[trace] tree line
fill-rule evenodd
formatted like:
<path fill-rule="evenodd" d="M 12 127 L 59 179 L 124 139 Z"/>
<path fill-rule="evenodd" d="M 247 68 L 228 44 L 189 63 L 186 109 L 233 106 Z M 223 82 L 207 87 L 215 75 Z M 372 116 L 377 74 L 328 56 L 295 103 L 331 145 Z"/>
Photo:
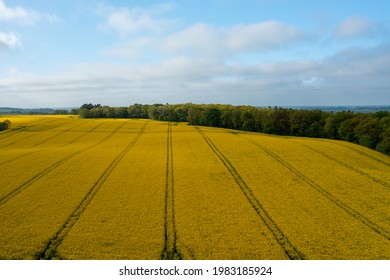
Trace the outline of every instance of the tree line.
<path fill-rule="evenodd" d="M 190 104 L 155 104 L 151 105 L 135 104 L 125 107 L 113 107 L 89 104 L 84 104 L 78 109 L 71 110 L 71 114 L 79 114 L 81 118 L 142 118 L 165 121 L 186 122 L 192 125 L 198 125 L 225 128 L 270 134 L 307 137 L 335 139 L 344 140 L 362 145 L 386 154 L 390 155 L 390 112 L 386 111 L 371 113 L 356 113 L 351 111 L 333 112 L 327 112 L 319 110 L 286 109 L 277 107 L 259 108 L 251 106 L 239 106 L 215 104 Z"/>
<path fill-rule="evenodd" d="M 0 122 L 0 131 L 2 131 L 8 129 L 9 125 L 10 127 L 11 122 L 8 120 L 4 120 L 6 121 Z"/>

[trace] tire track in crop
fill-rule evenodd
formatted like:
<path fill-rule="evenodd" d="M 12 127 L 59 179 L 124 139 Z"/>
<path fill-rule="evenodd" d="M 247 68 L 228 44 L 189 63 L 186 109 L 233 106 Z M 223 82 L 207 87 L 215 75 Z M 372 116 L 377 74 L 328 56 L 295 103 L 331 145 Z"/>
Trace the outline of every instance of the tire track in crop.
<path fill-rule="evenodd" d="M 117 127 L 113 132 L 103 139 L 97 143 L 94 144 L 81 150 L 77 151 L 55 163 L 51 166 L 42 171 L 21 185 L 6 195 L 1 198 L 0 199 L 0 206 L 4 204 L 11 199 L 27 188 L 35 182 L 39 180 L 46 175 L 66 162 L 78 155 L 101 144 L 106 141 L 114 135 L 121 128 L 127 123 L 125 121 L 124 123 Z"/>
<path fill-rule="evenodd" d="M 15 157 L 7 160 L 3 162 L 0 163 L 0 166 L 5 164 L 10 163 L 16 160 L 32 154 L 42 151 L 45 151 L 43 150 L 35 150 L 37 151 L 32 151 L 28 153 L 25 153 L 21 155 Z"/>
<path fill-rule="evenodd" d="M 48 120 L 44 118 L 33 122 L 28 125 L 23 125 L 19 127 L 12 129 L 8 129 L 0 135 L 2 136 L 5 135 L 5 136 L 0 138 L 0 140 L 2 140 L 11 136 L 15 135 L 16 132 L 17 133 L 25 131 L 27 130 L 27 129 L 43 124 L 38 122 Z M 51 123 L 59 120 L 60 119 L 56 119 L 48 121 L 45 123 Z M 30 136 L 28 137 L 33 137 L 31 136 Z M 38 123 L 36 124 L 33 123 Z M 13 133 L 14 131 L 15 133 Z M 36 135 L 35 133 L 34 135 Z M 34 125 L 31 125 L 32 124 Z"/>
<path fill-rule="evenodd" d="M 49 149 L 40 149 L 42 150 L 38 150 L 27 153 L 25 153 L 16 157 L 5 161 L 0 163 L 0 166 L 5 164 L 10 163 L 16 160 L 24 157 L 38 152 L 46 151 Z M 104 124 L 103 122 L 94 127 L 88 131 L 78 136 L 70 142 L 68 143 L 66 143 L 62 146 L 60 147 L 62 148 L 77 141 L 86 135 L 92 132 L 98 128 L 100 126 Z M 31 148 L 30 146 L 29 150 Z M 1 201 L 0 203 L 1 205 Z"/>
<path fill-rule="evenodd" d="M 12 142 L 3 146 L 2 147 L 2 148 L 6 148 L 7 147 L 15 144 L 19 142 L 33 137 L 39 135 L 39 132 L 33 134 L 31 134 L 22 138 Z"/>
<path fill-rule="evenodd" d="M 330 201 L 336 205 L 354 218 L 358 220 L 365 225 L 386 239 L 390 240 L 390 233 L 373 222 L 337 198 L 329 192 L 306 176 L 297 169 L 267 148 L 260 144 L 254 141 L 238 135 L 240 137 L 248 141 L 262 150 L 271 157 L 289 170 L 299 178 L 310 186 Z"/>
<path fill-rule="evenodd" d="M 293 260 L 299 260 L 304 259 L 304 255 L 296 248 L 293 245 L 286 236 L 277 225 L 261 204 L 251 189 L 242 178 L 231 163 L 215 145 L 205 134 L 199 127 L 194 127 L 200 134 L 211 149 L 222 162 L 232 176 L 239 187 L 259 217 L 264 223 L 271 232 L 275 238 L 277 242 L 282 248 L 288 257 Z"/>
<path fill-rule="evenodd" d="M 50 140 L 64 133 L 68 132 L 73 129 L 82 125 L 82 123 L 80 123 L 68 129 L 61 131 L 60 132 L 56 134 L 51 136 L 52 137 L 47 138 L 40 142 L 33 145 L 27 148 L 33 148 L 45 143 Z M 48 131 L 52 129 L 50 129 L 45 131 L 44 131 L 33 134 L 20 139 L 10 143 L 4 146 L 1 146 L 4 148 L 15 144 L 21 141 L 23 141 L 29 138 L 39 135 L 43 132 L 47 132 Z M 68 123 L 63 123 L 66 124 Z"/>
<path fill-rule="evenodd" d="M 86 135 L 87 135 L 92 132 L 93 132 L 97 129 L 104 124 L 104 122 L 100 122 L 102 123 L 99 123 L 91 129 L 88 131 L 80 135 L 71 141 L 67 143 L 66 143 L 62 146 L 60 147 L 64 147 L 69 145 L 72 144 L 80 139 Z"/>
<path fill-rule="evenodd" d="M 382 185 L 387 188 L 390 189 L 390 185 L 387 183 L 379 179 L 368 174 L 363 171 L 352 166 L 342 161 L 319 150 L 304 144 L 296 142 L 298 144 L 304 147 L 317 153 L 326 158 L 343 166 L 348 169 L 365 177 L 377 183 Z"/>
<path fill-rule="evenodd" d="M 28 135 L 22 138 L 7 144 L 3 146 L 0 147 L 4 148 L 13 145 L 17 143 L 41 134 L 39 131 L 34 133 L 34 131 L 30 131 L 32 132 Z M 43 123 L 39 123 L 34 125 L 28 126 L 22 126 L 21 128 L 15 129 L 16 133 L 22 132 L 27 130 L 29 128 L 37 126 Z M 50 123 L 63 120 L 64 119 L 55 119 L 53 120 L 47 121 L 46 124 L 49 123 Z M 0 139 L 1 140 L 2 140 L 11 136 L 15 135 L 15 133 L 11 133 L 11 134 L 7 136 Z M 44 132 L 52 130 L 52 128 L 46 130 L 41 131 Z M 65 120 L 65 122 L 59 125 L 67 124 L 67 120 Z M 41 119 L 44 120 L 46 119 Z"/>
<path fill-rule="evenodd" d="M 68 129 L 61 131 L 58 133 L 38 143 L 37 143 L 30 147 L 28 148 L 34 148 L 47 142 L 63 134 L 64 133 L 68 132 L 84 124 L 82 123 L 80 123 Z"/>
<path fill-rule="evenodd" d="M 164 242 L 164 246 L 163 250 L 161 254 L 161 259 L 166 260 L 174 260 L 183 259 L 181 254 L 177 247 L 177 234 L 175 222 L 174 199 L 174 167 L 173 160 L 172 137 L 172 123 L 168 123 L 167 144 L 167 150 L 166 173 L 166 181 L 165 204 L 165 213 L 164 217 L 165 223 Z"/>
<path fill-rule="evenodd" d="M 144 132 L 148 124 L 147 120 L 136 136 L 126 147 L 110 164 L 95 183 L 92 186 L 88 192 L 81 201 L 76 208 L 62 225 L 57 231 L 50 239 L 45 245 L 43 250 L 36 255 L 36 259 L 59 259 L 62 257 L 58 254 L 57 249 L 60 245 L 69 232 L 79 219 L 101 187 L 106 181 L 116 167 L 123 158 L 135 144 Z"/>
<path fill-rule="evenodd" d="M 372 156 L 360 150 L 353 147 L 348 146 L 350 145 L 346 145 L 336 142 L 332 142 L 338 145 L 349 149 L 353 151 L 358 153 L 359 154 L 367 157 L 383 164 L 387 166 L 390 166 L 390 163 L 383 161 L 380 159 Z"/>

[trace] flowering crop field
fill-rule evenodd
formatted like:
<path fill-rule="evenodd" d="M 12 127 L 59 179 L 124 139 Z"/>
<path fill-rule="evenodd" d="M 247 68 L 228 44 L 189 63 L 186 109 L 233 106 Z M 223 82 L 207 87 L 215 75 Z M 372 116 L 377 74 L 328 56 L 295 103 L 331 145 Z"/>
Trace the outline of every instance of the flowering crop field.
<path fill-rule="evenodd" d="M 385 259 L 390 260 L 390 157 L 354 144 L 332 140 L 274 136 L 215 128 L 190 126 L 185 123 L 174 123 L 127 119 L 80 119 L 75 116 L 0 116 L 0 121 L 11 120 L 11 126 L 0 134 L 0 259 L 214 259 Z"/>

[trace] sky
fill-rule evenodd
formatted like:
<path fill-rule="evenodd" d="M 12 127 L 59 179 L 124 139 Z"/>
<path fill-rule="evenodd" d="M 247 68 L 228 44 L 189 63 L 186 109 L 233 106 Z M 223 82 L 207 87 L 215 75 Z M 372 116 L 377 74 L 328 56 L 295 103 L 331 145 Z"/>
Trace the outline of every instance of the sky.
<path fill-rule="evenodd" d="M 77 0 L 0 0 L 0 107 L 42 108 L 47 107 L 78 107 L 85 103 L 119 106 L 126 106 L 136 103 L 148 104 L 208 103 L 261 106 L 335 106 L 390 105 L 390 9 L 390 0 L 206 0 L 141 1 Z"/>

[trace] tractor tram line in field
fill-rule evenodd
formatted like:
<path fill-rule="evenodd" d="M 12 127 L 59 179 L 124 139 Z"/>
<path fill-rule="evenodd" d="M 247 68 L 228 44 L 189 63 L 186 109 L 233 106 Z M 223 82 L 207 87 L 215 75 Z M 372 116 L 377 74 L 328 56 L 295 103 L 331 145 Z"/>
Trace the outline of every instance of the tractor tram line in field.
<path fill-rule="evenodd" d="M 31 138 L 40 134 L 41 133 L 37 132 L 24 137 L 9 143 L 1 147 L 4 148 L 5 148 L 13 145 L 17 143 L 25 140 Z"/>
<path fill-rule="evenodd" d="M 199 127 L 195 127 L 195 128 L 203 138 L 209 147 L 222 162 L 232 176 L 246 198 L 256 212 L 259 217 L 264 223 L 273 235 L 278 244 L 280 245 L 285 253 L 289 259 L 294 260 L 300 260 L 304 259 L 304 255 L 289 241 L 287 237 L 280 229 L 268 213 L 261 204 L 251 189 L 242 178 L 231 163 Z"/>
<path fill-rule="evenodd" d="M 337 198 L 332 194 L 316 183 L 302 173 L 297 169 L 270 150 L 257 142 L 244 137 L 238 135 L 239 137 L 248 141 L 262 150 L 267 154 L 286 168 L 293 173 L 304 182 L 317 191 L 322 195 L 354 218 L 358 220 L 371 229 L 380 235 L 390 241 L 390 233 L 386 230 L 382 228 L 375 223 L 358 212 Z"/>
<path fill-rule="evenodd" d="M 164 219 L 165 223 L 164 230 L 164 248 L 161 254 L 161 259 L 168 260 L 183 259 L 177 247 L 177 237 L 175 219 L 174 194 L 174 164 L 173 160 L 172 137 L 172 124 L 168 122 L 167 143 L 167 150 L 166 173 L 166 179 L 165 202 L 165 210 Z"/>
<path fill-rule="evenodd" d="M 17 133 L 25 131 L 29 128 L 37 126 L 41 124 L 41 122 L 46 120 L 46 118 L 41 118 L 43 119 L 39 119 L 32 122 L 28 125 L 23 125 L 19 127 L 7 129 L 6 131 L 1 132 L 0 136 L 4 136 L 5 137 L 1 137 L 0 140 L 2 140 L 11 136 L 15 135 L 15 133 Z M 50 120 L 45 123 L 50 123 L 55 121 L 57 120 Z M 12 127 L 12 124 L 11 125 Z M 33 125 L 30 125 L 31 124 Z"/>
<path fill-rule="evenodd" d="M 113 171 L 124 157 L 137 142 L 144 132 L 149 122 L 150 121 L 146 121 L 139 132 L 134 138 L 116 158 L 112 161 L 99 178 L 92 186 L 84 197 L 79 204 L 59 229 L 46 244 L 42 250 L 36 254 L 36 259 L 61 259 L 61 257 L 57 251 L 58 246 L 59 247 L 63 240 L 79 219 L 88 206 L 95 196 L 101 187 L 106 181 Z"/>
<path fill-rule="evenodd" d="M 23 126 L 12 129 L 9 129 L 4 132 L 1 134 L 0 135 L 5 135 L 5 136 L 0 138 L 0 140 L 2 140 L 21 132 L 35 132 L 33 131 L 26 130 L 40 125 L 43 123 L 41 123 L 39 122 L 46 120 L 44 119 L 40 119 L 35 121 L 34 121 L 32 125 L 23 125 Z M 19 140 L 15 141 L 16 142 L 18 142 L 22 140 L 27 139 L 36 135 L 40 134 L 40 132 L 36 132 L 28 136 L 26 136 Z M 46 121 L 45 123 L 42 124 L 52 123 L 52 122 L 61 121 L 61 119 L 52 119 L 54 120 Z M 14 142 L 13 142 L 11 143 L 6 146 L 14 144 Z M 37 122 L 39 123 L 35 124 L 33 124 Z"/>
<path fill-rule="evenodd" d="M 372 156 L 356 148 L 350 146 L 350 142 L 349 145 L 344 145 L 346 144 L 339 143 L 339 141 L 335 142 L 331 142 L 334 143 L 341 147 L 346 148 L 355 152 L 359 154 L 367 157 L 378 162 L 390 167 L 390 163 L 384 161 L 378 158 Z"/>
<path fill-rule="evenodd" d="M 99 123 L 88 131 L 78 136 L 69 142 L 64 144 L 64 145 L 60 146 L 62 147 L 60 148 L 65 147 L 69 145 L 74 143 L 83 137 L 94 131 L 104 124 L 104 122 L 100 122 L 102 123 Z M 119 130 L 118 128 L 117 132 Z"/>
<path fill-rule="evenodd" d="M 28 147 L 30 150 L 30 148 L 34 148 L 40 145 L 45 143 L 50 140 L 63 134 L 64 133 L 68 132 L 77 127 L 83 124 L 81 123 L 78 124 L 68 129 L 61 131 L 60 132 L 45 139 L 38 143 L 31 145 L 33 146 Z M 35 133 L 12 142 L 2 147 L 8 147 L 17 143 L 33 137 L 42 134 L 42 132 L 39 132 Z M 46 132 L 51 130 L 54 128 L 43 131 Z M 66 122 L 65 124 L 67 124 Z"/>
<path fill-rule="evenodd" d="M 27 188 L 35 182 L 45 176 L 50 172 L 57 168 L 66 162 L 80 154 L 97 146 L 101 144 L 109 139 L 120 129 L 127 123 L 125 122 L 124 122 L 116 128 L 113 132 L 103 139 L 96 143 L 90 146 L 76 152 L 75 152 L 52 165 L 39 173 L 6 195 L 0 198 L 0 206 L 4 204 L 11 199 Z"/>
<path fill-rule="evenodd" d="M 58 133 L 47 138 L 40 142 L 33 145 L 33 146 L 27 148 L 34 148 L 43 144 L 59 136 L 64 134 L 65 133 L 70 131 L 84 124 L 80 123 L 76 125 L 71 127 L 71 128 L 61 131 Z"/>
<path fill-rule="evenodd" d="M 331 143 L 341 147 L 346 148 L 354 152 L 371 159 L 376 161 L 387 166 L 390 166 L 390 163 L 382 160 L 378 158 L 372 156 L 352 146 L 355 144 L 350 142 L 345 144 L 344 143 L 342 143 L 346 141 L 338 140 L 333 140 Z M 320 142 L 329 142 L 330 139 L 312 138 L 312 140 Z"/>
<path fill-rule="evenodd" d="M 332 259 L 389 259 L 390 238 L 389 213 L 390 186 L 388 169 L 390 158 L 354 144 L 322 139 L 272 136 L 215 128 L 149 120 L 107 119 L 82 119 L 66 116 L 9 117 L 12 126 L 0 134 L 0 166 L 4 173 L 0 189 L 0 259 L 126 259 L 130 260 L 231 259 L 275 260 Z"/>
<path fill-rule="evenodd" d="M 7 164 L 19 159 L 32 154 L 49 150 L 49 149 L 45 148 L 47 149 L 36 150 L 26 153 L 20 155 L 13 158 L 7 160 L 3 162 L 0 162 L 0 166 L 6 164 Z M 61 148 L 65 147 L 77 141 L 86 135 L 87 135 L 95 130 L 99 127 L 103 125 L 104 123 L 102 122 L 97 125 L 90 130 L 78 136 L 74 139 L 72 140 L 68 143 L 66 143 L 59 148 Z M 32 147 L 29 147 L 30 150 Z M 70 131 L 69 129 L 68 131 Z M 34 147 L 36 146 L 32 146 Z"/>
<path fill-rule="evenodd" d="M 7 160 L 3 162 L 0 162 L 0 166 L 6 164 L 7 164 L 19 159 L 32 154 L 43 151 L 45 151 L 48 149 L 41 149 L 43 150 L 39 150 L 31 151 L 27 153 L 22 154 L 15 157 Z"/>
<path fill-rule="evenodd" d="M 390 185 L 387 183 L 377 178 L 370 175 L 365 172 L 350 165 L 334 157 L 319 150 L 304 144 L 300 143 L 298 144 L 326 158 L 343 166 L 348 169 L 365 177 L 385 187 L 389 190 L 390 190 Z"/>

